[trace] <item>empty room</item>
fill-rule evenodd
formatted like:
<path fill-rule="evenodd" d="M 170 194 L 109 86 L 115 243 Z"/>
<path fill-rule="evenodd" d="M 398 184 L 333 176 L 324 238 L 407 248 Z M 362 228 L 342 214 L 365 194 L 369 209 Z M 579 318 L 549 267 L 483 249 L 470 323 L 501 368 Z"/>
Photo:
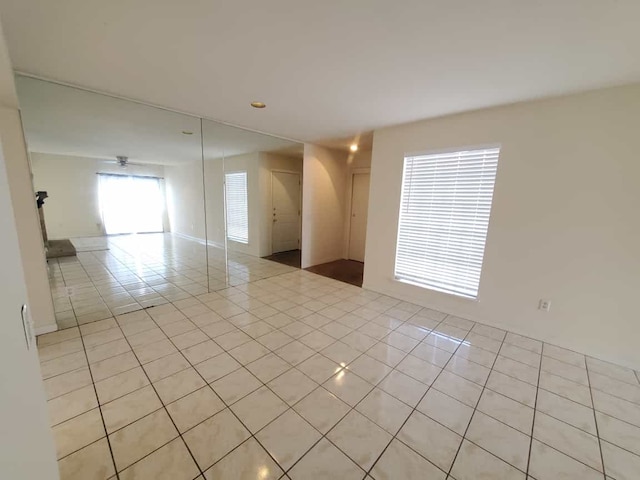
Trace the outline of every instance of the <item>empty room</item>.
<path fill-rule="evenodd" d="M 0 0 L 0 398 L 0 478 L 10 480 L 592 480 L 638 480 L 640 473 L 640 317 L 635 297 L 640 288 L 640 164 L 636 142 L 640 116 L 640 3 L 634 0 L 392 2 L 192 1 Z"/>

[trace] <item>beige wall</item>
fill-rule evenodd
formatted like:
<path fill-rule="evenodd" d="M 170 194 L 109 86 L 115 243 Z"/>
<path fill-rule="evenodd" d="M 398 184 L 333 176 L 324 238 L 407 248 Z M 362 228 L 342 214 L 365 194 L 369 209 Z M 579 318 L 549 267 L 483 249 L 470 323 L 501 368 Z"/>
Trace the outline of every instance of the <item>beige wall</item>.
<path fill-rule="evenodd" d="M 25 144 L 19 112 L 15 110 L 7 111 L 0 120 L 2 147 L 6 162 L 6 166 L 16 222 L 29 303 L 36 331 L 39 334 L 57 330 L 52 298 L 50 292 L 44 247 L 36 205 L 30 167 Z"/>
<path fill-rule="evenodd" d="M 198 160 L 177 166 L 164 166 L 167 208 L 171 232 L 187 237 L 204 241 L 205 235 L 205 212 L 203 190 L 203 180 L 202 161 Z"/>
<path fill-rule="evenodd" d="M 0 436 L 0 479 L 57 479 L 58 475 L 53 438 L 48 419 L 44 387 L 42 382 L 35 339 L 28 324 L 24 328 L 21 312 L 22 305 L 29 305 L 26 314 L 27 323 L 30 310 L 34 321 L 41 321 L 33 307 L 40 308 L 31 285 L 26 284 L 27 267 L 33 272 L 34 268 L 26 261 L 34 253 L 18 234 L 17 222 L 19 214 L 14 198 L 19 198 L 15 190 L 22 185 L 8 175 L 8 164 L 19 150 L 7 146 L 20 129 L 13 128 L 15 122 L 19 126 L 17 109 L 0 106 L 0 263 L 0 285 L 0 381 L 1 387 L 0 416 L 3 432 Z M 43 292 L 51 302 L 48 287 Z M 27 348 L 27 336 L 32 346 Z M 29 185 L 26 192 L 32 192 Z"/>
<path fill-rule="evenodd" d="M 98 159 L 73 156 L 55 155 L 32 152 L 30 156 L 32 165 L 34 186 L 36 190 L 44 190 L 48 192 L 49 198 L 45 200 L 44 211 L 48 237 L 52 239 L 60 239 L 84 236 L 99 236 L 104 234 L 99 205 L 98 182 L 98 172 L 134 175 L 164 176 L 164 167 L 159 165 L 129 165 L 125 170 L 113 162 L 109 163 Z"/>
<path fill-rule="evenodd" d="M 640 327 L 636 299 L 640 286 L 640 189 L 637 182 L 640 177 L 637 142 L 640 114 L 640 86 L 636 85 L 452 116 L 375 131 L 372 165 L 372 176 L 364 286 L 430 307 L 508 329 L 629 366 L 640 367 Z M 478 301 L 472 301 L 399 283 L 393 279 L 395 248 L 404 153 L 487 144 L 502 144 Z M 551 299 L 551 312 L 545 313 L 536 309 L 540 298 Z"/>
<path fill-rule="evenodd" d="M 346 200 L 345 196 L 348 171 L 346 153 L 310 144 L 305 144 L 303 166 L 304 170 L 303 181 L 302 236 L 302 268 L 324 263 L 343 258 L 344 252 L 344 233 Z"/>
<path fill-rule="evenodd" d="M 225 238 L 223 184 L 224 172 L 247 171 L 249 236 L 249 244 L 244 244 L 230 241 L 228 245 L 230 250 L 256 256 L 266 256 L 271 254 L 271 170 L 282 170 L 302 172 L 302 160 L 264 152 L 255 152 L 248 154 L 233 156 L 223 159 L 210 159 L 205 161 L 206 217 L 207 242 L 211 245 L 223 247 Z M 176 167 L 165 167 L 168 209 L 172 232 L 204 241 L 205 235 L 202 190 L 202 166 L 199 161 L 187 165 Z"/>
<path fill-rule="evenodd" d="M 39 230 L 24 140 L 22 133 L 12 70 L 2 32 L 0 27 L 0 266 L 0 320 L 0 383 L 1 387 L 0 420 L 2 431 L 0 438 L 0 478 L 55 480 L 59 478 L 52 432 L 49 426 L 45 393 L 35 343 L 27 350 L 27 338 L 34 342 L 31 332 L 23 327 L 21 307 L 27 304 L 26 318 L 28 323 L 29 315 L 36 323 L 36 329 L 55 327 L 52 302 L 47 284 L 43 246 Z"/>

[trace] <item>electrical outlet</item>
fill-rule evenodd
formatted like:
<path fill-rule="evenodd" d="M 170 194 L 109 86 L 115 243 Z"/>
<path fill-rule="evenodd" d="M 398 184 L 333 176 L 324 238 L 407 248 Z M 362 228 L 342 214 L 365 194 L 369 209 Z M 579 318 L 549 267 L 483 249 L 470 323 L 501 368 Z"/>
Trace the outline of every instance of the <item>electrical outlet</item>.
<path fill-rule="evenodd" d="M 540 299 L 539 302 L 538 309 L 547 312 L 549 312 L 551 303 L 550 300 L 546 299 Z"/>

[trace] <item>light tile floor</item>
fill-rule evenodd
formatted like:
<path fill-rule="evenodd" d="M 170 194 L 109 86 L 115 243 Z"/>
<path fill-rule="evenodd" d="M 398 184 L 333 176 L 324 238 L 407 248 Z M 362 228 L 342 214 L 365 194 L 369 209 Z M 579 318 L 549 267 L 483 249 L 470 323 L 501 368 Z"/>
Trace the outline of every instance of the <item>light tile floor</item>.
<path fill-rule="evenodd" d="M 207 272 L 198 262 L 198 248 L 181 240 L 154 237 L 110 239 L 111 251 L 80 253 L 77 258 L 52 265 L 52 286 L 59 315 L 63 330 L 39 337 L 38 344 L 61 475 L 66 479 L 368 479 L 640 479 L 640 380 L 637 372 L 542 342 L 401 301 L 309 273 L 259 259 L 235 260 L 234 286 L 206 294 Z"/>

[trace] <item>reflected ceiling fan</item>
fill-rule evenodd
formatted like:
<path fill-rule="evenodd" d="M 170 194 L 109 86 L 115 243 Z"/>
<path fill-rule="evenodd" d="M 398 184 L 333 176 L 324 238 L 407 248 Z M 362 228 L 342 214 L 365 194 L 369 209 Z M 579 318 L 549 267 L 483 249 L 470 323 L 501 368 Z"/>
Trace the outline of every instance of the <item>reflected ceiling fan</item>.
<path fill-rule="evenodd" d="M 104 163 L 114 164 L 114 163 L 121 167 L 122 168 L 127 168 L 127 166 L 132 165 L 144 165 L 140 163 L 129 162 L 129 157 L 125 156 L 116 156 L 116 160 L 103 160 Z"/>

